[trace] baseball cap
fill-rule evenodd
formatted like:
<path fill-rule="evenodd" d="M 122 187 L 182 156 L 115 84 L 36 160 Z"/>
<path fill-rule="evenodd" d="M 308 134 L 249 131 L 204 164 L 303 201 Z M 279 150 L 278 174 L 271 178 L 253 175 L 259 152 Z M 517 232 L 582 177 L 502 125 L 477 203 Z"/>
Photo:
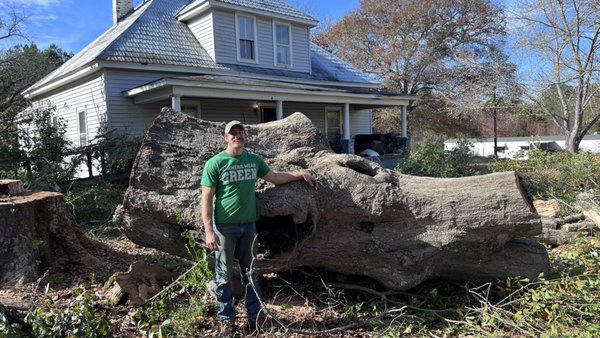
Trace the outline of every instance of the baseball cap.
<path fill-rule="evenodd" d="M 225 134 L 229 134 L 230 130 L 235 126 L 240 126 L 245 132 L 246 130 L 246 129 L 242 122 L 235 120 L 228 122 L 225 127 Z"/>

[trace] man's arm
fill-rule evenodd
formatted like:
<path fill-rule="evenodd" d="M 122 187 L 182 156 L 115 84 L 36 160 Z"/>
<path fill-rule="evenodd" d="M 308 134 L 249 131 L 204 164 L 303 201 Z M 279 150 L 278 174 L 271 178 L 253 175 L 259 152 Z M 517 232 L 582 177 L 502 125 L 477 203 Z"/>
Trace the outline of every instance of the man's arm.
<path fill-rule="evenodd" d="M 318 188 L 319 184 L 316 178 L 307 172 L 303 171 L 287 172 L 277 172 L 270 170 L 263 178 L 265 180 L 276 185 L 279 185 L 299 180 L 303 180 L 307 182 L 311 187 Z"/>
<path fill-rule="evenodd" d="M 217 250 L 219 244 L 220 244 L 217 236 L 214 231 L 213 226 L 213 213 L 214 209 L 213 202 L 215 194 L 216 188 L 204 186 L 201 187 L 202 194 L 201 203 L 202 220 L 204 225 L 205 235 L 205 244 L 208 249 L 213 251 Z"/>

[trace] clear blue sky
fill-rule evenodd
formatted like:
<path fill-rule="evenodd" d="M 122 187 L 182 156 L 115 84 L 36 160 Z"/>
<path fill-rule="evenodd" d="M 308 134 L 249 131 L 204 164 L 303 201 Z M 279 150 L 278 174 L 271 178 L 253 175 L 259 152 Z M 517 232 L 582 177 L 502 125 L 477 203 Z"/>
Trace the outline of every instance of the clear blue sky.
<path fill-rule="evenodd" d="M 45 48 L 53 42 L 64 50 L 76 53 L 106 31 L 112 24 L 112 0 L 0 0 L 0 12 L 6 9 L 2 7 L 11 2 L 19 11 L 27 16 L 24 29 L 30 40 L 35 43 L 41 48 Z M 323 22 L 338 20 L 350 11 L 359 7 L 359 0 L 286 0 L 292 5 L 314 16 Z M 139 5 L 144 0 L 134 0 L 134 6 Z M 19 41 L 23 44 L 27 41 Z"/>

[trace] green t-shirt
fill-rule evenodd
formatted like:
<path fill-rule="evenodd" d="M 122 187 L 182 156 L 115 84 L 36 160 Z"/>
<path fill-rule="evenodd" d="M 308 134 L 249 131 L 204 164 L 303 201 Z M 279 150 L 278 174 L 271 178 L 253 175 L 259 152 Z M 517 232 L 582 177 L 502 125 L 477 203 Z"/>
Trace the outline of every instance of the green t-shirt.
<path fill-rule="evenodd" d="M 263 177 L 269 172 L 269 168 L 262 158 L 251 152 L 245 151 L 239 156 L 231 155 L 224 151 L 213 157 L 206 162 L 202 174 L 201 185 L 217 189 L 215 190 L 214 220 L 216 224 L 248 223 L 257 221 L 259 217 L 256 202 L 255 194 L 256 180 Z"/>

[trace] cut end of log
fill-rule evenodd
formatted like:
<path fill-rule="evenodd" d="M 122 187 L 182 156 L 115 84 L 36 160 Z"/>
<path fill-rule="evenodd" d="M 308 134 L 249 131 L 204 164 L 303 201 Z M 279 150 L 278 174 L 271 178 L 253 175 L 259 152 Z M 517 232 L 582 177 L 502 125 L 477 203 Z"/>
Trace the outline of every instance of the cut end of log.
<path fill-rule="evenodd" d="M 537 211 L 533 203 L 533 199 L 528 195 L 526 190 L 522 183 L 522 181 L 520 177 L 515 170 L 514 174 L 515 178 L 515 184 L 521 194 L 521 195 L 523 199 L 529 207 L 531 211 L 532 212 L 537 214 Z"/>
<path fill-rule="evenodd" d="M 6 196 L 4 195 L 12 196 L 16 196 L 25 194 L 26 192 L 21 181 L 17 180 L 1 179 L 0 182 L 0 196 Z"/>

